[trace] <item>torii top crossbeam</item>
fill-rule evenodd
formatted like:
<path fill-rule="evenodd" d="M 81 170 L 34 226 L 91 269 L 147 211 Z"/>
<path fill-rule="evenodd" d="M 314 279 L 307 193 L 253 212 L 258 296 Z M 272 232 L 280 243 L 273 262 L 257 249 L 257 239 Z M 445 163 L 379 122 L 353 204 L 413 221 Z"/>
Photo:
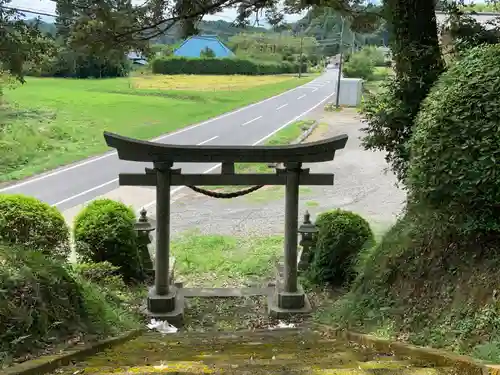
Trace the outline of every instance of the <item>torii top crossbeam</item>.
<path fill-rule="evenodd" d="M 120 160 L 143 162 L 196 162 L 200 163 L 217 162 L 264 163 L 285 163 L 289 162 L 302 163 L 309 163 L 330 161 L 334 159 L 335 151 L 345 148 L 348 137 L 344 134 L 320 141 L 302 144 L 271 146 L 233 146 L 211 145 L 173 145 L 139 140 L 104 131 L 104 137 L 108 146 L 116 149 Z"/>

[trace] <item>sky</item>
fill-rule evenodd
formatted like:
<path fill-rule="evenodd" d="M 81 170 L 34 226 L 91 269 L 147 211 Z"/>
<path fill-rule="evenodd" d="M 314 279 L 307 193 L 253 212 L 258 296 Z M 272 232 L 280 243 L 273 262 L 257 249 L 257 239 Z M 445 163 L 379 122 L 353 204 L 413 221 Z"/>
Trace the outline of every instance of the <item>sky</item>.
<path fill-rule="evenodd" d="M 51 14 L 55 12 L 55 2 L 48 0 L 12 0 L 9 6 L 22 8 L 28 10 L 40 11 L 46 13 L 51 13 Z M 234 21 L 236 17 L 236 9 L 227 9 L 222 12 L 212 15 L 205 16 L 203 19 L 206 20 L 224 20 L 230 22 Z M 298 15 L 290 15 L 286 16 L 286 21 L 290 22 L 294 22 L 298 20 L 303 17 L 303 13 Z M 134 3 L 143 3 L 145 0 L 133 0 Z M 49 20 L 45 17 L 42 17 L 43 20 Z"/>

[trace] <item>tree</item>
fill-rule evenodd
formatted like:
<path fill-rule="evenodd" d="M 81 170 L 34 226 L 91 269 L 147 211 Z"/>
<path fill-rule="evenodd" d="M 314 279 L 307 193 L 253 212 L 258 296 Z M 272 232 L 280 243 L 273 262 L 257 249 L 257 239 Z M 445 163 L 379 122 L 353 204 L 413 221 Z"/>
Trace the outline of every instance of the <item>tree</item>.
<path fill-rule="evenodd" d="M 48 37 L 42 35 L 37 26 L 36 22 L 27 23 L 23 19 L 25 15 L 9 6 L 10 0 L 0 0 L 0 71 L 6 72 L 19 81 L 24 83 L 23 66 L 27 63 L 37 64 L 41 62 L 44 57 L 53 53 L 52 45 Z"/>
<path fill-rule="evenodd" d="M 208 47 L 206 47 L 201 51 L 200 56 L 200 57 L 205 58 L 215 58 L 216 56 L 214 51 Z"/>
<path fill-rule="evenodd" d="M 489 22 L 488 29 L 469 14 L 465 12 L 470 9 L 464 9 L 454 4 L 450 4 L 446 9 L 448 13 L 448 19 L 442 31 L 442 35 L 447 43 L 446 47 L 448 52 L 453 56 L 461 54 L 476 46 L 487 44 L 496 44 L 500 42 L 500 25 L 498 19 Z"/>
<path fill-rule="evenodd" d="M 202 16 L 198 16 L 186 19 L 179 20 L 179 33 L 178 38 L 185 39 L 193 35 L 199 34 L 199 30 L 197 25 L 201 20 Z M 198 8 L 196 2 L 187 0 L 177 0 L 176 3 L 177 12 L 180 14 L 192 13 L 196 12 Z"/>
<path fill-rule="evenodd" d="M 444 69 L 438 38 L 437 25 L 435 15 L 435 0 L 386 0 L 384 4 L 389 27 L 390 44 L 395 65 L 395 76 L 390 82 L 390 86 L 385 93 L 377 97 L 372 97 L 363 110 L 367 123 L 365 130 L 368 134 L 364 139 L 364 144 L 367 149 L 381 150 L 386 152 L 386 158 L 401 183 L 405 181 L 410 153 L 408 142 L 413 132 L 415 118 L 419 110 L 421 102 L 425 99 L 430 89 Z"/>
<path fill-rule="evenodd" d="M 103 8 L 98 8 L 93 0 L 81 0 L 77 2 L 70 0 L 58 0 L 56 7 L 57 17 L 56 22 L 57 34 L 61 47 L 56 68 L 53 74 L 57 76 L 66 76 L 82 78 L 93 77 L 97 78 L 123 76 L 129 73 L 130 67 L 125 55 L 132 50 L 140 51 L 144 54 L 149 52 L 147 41 L 129 40 L 111 45 L 103 40 L 110 37 L 116 29 L 124 30 L 131 26 L 136 19 L 132 17 L 134 10 L 131 0 L 108 0 L 98 3 Z"/>

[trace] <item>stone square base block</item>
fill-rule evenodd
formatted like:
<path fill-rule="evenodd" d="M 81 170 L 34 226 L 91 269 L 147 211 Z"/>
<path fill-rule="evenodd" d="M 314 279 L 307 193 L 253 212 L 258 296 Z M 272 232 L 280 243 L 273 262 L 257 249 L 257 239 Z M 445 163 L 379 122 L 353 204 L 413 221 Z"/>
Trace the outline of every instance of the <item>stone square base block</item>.
<path fill-rule="evenodd" d="M 271 317 L 278 319 L 287 319 L 297 315 L 309 315 L 312 311 L 311 305 L 300 284 L 297 292 L 293 293 L 285 292 L 276 288 L 275 291 L 268 296 L 268 310 Z"/>
<path fill-rule="evenodd" d="M 182 325 L 184 312 L 184 297 L 175 285 L 171 285 L 169 294 L 161 296 L 157 294 L 154 286 L 150 288 L 147 299 L 148 313 L 149 317 L 158 320 L 165 320 L 178 328 Z"/>

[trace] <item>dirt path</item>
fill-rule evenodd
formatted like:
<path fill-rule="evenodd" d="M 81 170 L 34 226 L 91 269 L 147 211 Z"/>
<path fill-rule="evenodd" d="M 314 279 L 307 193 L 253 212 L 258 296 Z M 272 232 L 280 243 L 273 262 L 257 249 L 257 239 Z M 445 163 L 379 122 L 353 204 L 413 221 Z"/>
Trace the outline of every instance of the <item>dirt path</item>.
<path fill-rule="evenodd" d="M 355 111 L 350 108 L 337 113 L 318 111 L 307 117 L 318 120 L 322 124 L 307 141 L 312 141 L 344 133 L 348 134 L 349 140 L 345 149 L 338 152 L 334 161 L 310 165 L 311 172 L 335 172 L 335 186 L 315 187 L 301 187 L 300 212 L 310 211 L 313 216 L 321 212 L 336 208 L 340 208 L 357 212 L 370 221 L 374 231 L 379 234 L 393 224 L 402 207 L 406 194 L 395 186 L 396 179 L 390 172 L 384 173 L 387 166 L 383 154 L 364 150 L 361 146 L 359 138 L 362 134 L 360 129 L 362 125 Z M 195 230 L 204 234 L 253 235 L 263 236 L 283 233 L 284 217 L 284 187 L 267 187 L 259 191 L 246 196 L 228 200 L 208 198 L 190 191 L 186 189 L 173 205 L 171 223 L 174 236 L 187 231 Z M 151 215 L 155 209 L 150 209 Z"/>

